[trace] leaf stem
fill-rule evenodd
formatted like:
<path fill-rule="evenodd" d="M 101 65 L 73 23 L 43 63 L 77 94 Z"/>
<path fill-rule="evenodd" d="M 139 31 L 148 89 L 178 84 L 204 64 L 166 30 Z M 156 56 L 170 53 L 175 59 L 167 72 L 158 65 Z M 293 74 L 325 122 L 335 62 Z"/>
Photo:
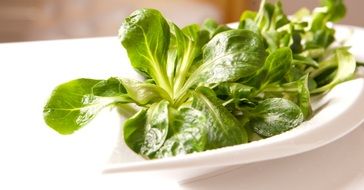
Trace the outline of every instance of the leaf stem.
<path fill-rule="evenodd" d="M 192 62 L 191 58 L 194 50 L 193 45 L 191 40 L 188 44 L 187 51 L 185 55 L 182 60 L 180 68 L 177 72 L 175 81 L 174 82 L 173 86 L 174 94 L 178 94 L 177 93 L 183 86 L 186 80 L 187 74 Z"/>

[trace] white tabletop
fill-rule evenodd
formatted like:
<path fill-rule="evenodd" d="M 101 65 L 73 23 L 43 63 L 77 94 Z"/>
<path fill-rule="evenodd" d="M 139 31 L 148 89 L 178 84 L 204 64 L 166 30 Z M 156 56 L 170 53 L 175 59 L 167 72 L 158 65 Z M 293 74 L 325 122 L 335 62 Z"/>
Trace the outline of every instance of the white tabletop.
<path fill-rule="evenodd" d="M 101 174 L 103 163 L 107 160 L 112 147 L 114 133 L 119 130 L 118 126 L 109 126 L 96 119 L 88 126 L 80 132 L 70 136 L 61 136 L 46 126 L 43 121 L 42 112 L 43 106 L 54 87 L 59 83 L 82 77 L 97 78 L 101 79 L 113 76 L 132 77 L 136 75 L 126 73 L 124 68 L 129 67 L 127 59 L 116 38 L 97 38 L 93 39 L 65 40 L 6 44 L 0 44 L 0 79 L 1 83 L 0 102 L 0 189 L 84 189 L 88 188 L 105 189 L 145 188 L 152 189 L 278 189 L 364 189 L 364 124 L 348 135 L 324 147 L 305 153 L 285 158 L 240 166 L 235 169 L 222 174 L 179 186 L 176 182 L 159 179 L 155 179 L 156 176 L 147 177 L 136 174 L 119 177 Z M 111 123 L 118 123 L 118 118 L 115 112 L 107 110 L 102 114 L 109 115 Z"/>

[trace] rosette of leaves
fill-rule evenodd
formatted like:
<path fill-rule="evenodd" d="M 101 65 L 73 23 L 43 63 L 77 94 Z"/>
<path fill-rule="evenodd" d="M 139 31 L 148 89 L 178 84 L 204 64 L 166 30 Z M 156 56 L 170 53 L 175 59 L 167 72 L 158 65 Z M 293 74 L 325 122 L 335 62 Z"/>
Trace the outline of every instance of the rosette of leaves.
<path fill-rule="evenodd" d="M 57 86 L 44 108 L 44 119 L 49 126 L 61 134 L 71 134 L 86 125 L 105 107 L 115 107 L 125 110 L 125 105 L 134 104 L 140 109 L 132 116 L 126 119 L 122 127 L 125 142 L 132 150 L 146 158 L 160 158 L 197 152 L 241 144 L 279 134 L 296 127 L 311 115 L 310 95 L 326 92 L 337 84 L 350 78 L 355 70 L 355 60 L 345 47 L 332 48 L 334 30 L 327 26 L 327 22 L 339 20 L 345 14 L 345 8 L 341 1 L 325 0 L 321 8 L 314 11 L 307 22 L 302 15 L 290 18 L 284 14 L 280 3 L 272 4 L 263 2 L 258 12 L 247 11 L 242 15 L 239 27 L 235 29 L 219 24 L 212 20 L 208 20 L 201 26 L 195 24 L 180 28 L 173 23 L 165 19 L 159 11 L 152 9 L 139 9 L 124 20 L 119 31 L 119 39 L 126 51 L 133 68 L 143 76 L 145 80 L 141 81 L 119 77 L 113 77 L 106 80 L 78 79 Z M 332 14 L 340 9 L 340 15 Z"/>

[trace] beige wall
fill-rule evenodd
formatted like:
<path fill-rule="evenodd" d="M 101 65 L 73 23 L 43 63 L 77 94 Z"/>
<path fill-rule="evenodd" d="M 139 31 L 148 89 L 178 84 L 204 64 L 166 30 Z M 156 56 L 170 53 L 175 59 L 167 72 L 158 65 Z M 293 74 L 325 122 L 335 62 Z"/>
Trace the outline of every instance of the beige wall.
<path fill-rule="evenodd" d="M 117 30 L 123 19 L 133 11 L 142 7 L 152 7 L 160 10 L 164 13 L 166 17 L 172 20 L 181 26 L 191 23 L 200 23 L 207 18 L 213 18 L 221 22 L 230 22 L 237 21 L 241 13 L 245 9 L 256 9 L 259 4 L 259 0 L 0 0 L 0 42 L 11 41 L 36 40 L 101 36 L 109 36 L 117 34 Z M 364 6 L 364 0 L 345 0 L 348 7 L 348 13 L 343 23 L 355 25 L 364 26 L 364 12 L 362 9 Z M 307 0 L 303 1 L 289 0 L 282 0 L 285 10 L 290 14 L 302 6 L 312 8 L 318 5 L 320 0 Z"/>
<path fill-rule="evenodd" d="M 62 38 L 73 38 L 103 36 L 115 36 L 120 25 L 123 19 L 133 11 L 140 8 L 155 8 L 159 10 L 168 18 L 181 26 L 192 23 L 200 23 L 207 18 L 212 18 L 222 22 L 231 22 L 237 20 L 244 9 L 253 8 L 258 0 L 0 0 L 0 42 L 35 40 L 57 39 Z"/>

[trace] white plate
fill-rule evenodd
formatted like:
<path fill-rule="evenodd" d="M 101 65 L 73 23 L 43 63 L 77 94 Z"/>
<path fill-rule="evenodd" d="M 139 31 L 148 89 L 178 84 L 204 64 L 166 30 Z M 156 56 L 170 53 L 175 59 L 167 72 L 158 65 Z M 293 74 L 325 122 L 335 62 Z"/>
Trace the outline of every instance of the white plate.
<path fill-rule="evenodd" d="M 313 118 L 294 129 L 285 133 L 259 141 L 246 144 L 233 146 L 199 153 L 155 160 L 140 160 L 134 153 L 127 151 L 126 145 L 121 145 L 117 147 L 111 159 L 112 161 L 103 172 L 107 173 L 131 172 L 142 171 L 154 171 L 162 173 L 171 178 L 181 181 L 190 180 L 197 176 L 206 174 L 210 174 L 214 171 L 220 171 L 228 166 L 238 165 L 284 157 L 300 153 L 320 147 L 333 141 L 343 136 L 358 126 L 364 120 L 364 79 L 361 78 L 343 83 L 337 86 L 327 94 L 316 100 L 313 106 L 315 113 Z M 351 29 L 348 27 L 338 27 L 338 36 L 341 40 L 345 36 L 352 35 L 348 43 L 352 43 L 354 53 L 363 47 L 359 38 L 360 34 L 364 34 L 363 30 L 356 28 Z M 119 144 L 124 142 L 120 139 Z"/>
<path fill-rule="evenodd" d="M 320 148 L 305 153 L 278 159 L 256 163 L 237 166 L 229 171 L 188 183 L 181 186 L 186 190 L 201 190 L 205 189 L 212 190 L 219 190 L 223 189 L 236 190 L 246 189 L 253 190 L 346 190 L 364 190 L 364 153 L 363 149 L 364 145 L 364 123 L 360 127 L 344 137 L 334 142 Z"/>

